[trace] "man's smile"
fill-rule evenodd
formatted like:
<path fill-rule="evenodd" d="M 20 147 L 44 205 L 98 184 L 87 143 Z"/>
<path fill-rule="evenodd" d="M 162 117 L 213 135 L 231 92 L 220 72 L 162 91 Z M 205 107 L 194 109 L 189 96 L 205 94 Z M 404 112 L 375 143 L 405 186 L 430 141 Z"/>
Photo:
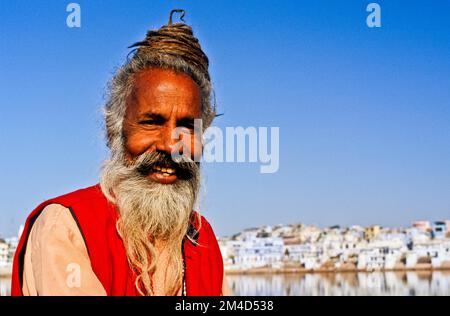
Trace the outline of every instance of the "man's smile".
<path fill-rule="evenodd" d="M 166 167 L 158 166 L 154 166 L 151 170 L 149 174 L 149 177 L 154 181 L 163 184 L 171 184 L 175 182 L 178 178 L 177 173 L 175 168 Z"/>

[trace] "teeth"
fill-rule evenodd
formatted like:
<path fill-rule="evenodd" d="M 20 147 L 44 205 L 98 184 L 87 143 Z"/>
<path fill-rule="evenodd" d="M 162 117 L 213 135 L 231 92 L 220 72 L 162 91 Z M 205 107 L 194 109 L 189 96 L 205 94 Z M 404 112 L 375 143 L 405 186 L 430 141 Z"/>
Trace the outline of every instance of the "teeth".
<path fill-rule="evenodd" d="M 161 173 L 165 176 L 169 176 L 170 175 L 175 174 L 176 170 L 173 168 L 164 168 L 159 166 L 155 166 L 153 169 Z"/>

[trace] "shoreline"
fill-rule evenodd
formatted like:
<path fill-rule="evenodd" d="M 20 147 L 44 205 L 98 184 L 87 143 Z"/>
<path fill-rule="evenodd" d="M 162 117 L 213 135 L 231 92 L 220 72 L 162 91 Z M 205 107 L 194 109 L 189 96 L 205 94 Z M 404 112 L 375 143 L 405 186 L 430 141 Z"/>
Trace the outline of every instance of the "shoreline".
<path fill-rule="evenodd" d="M 281 269 L 267 268 L 241 269 L 225 270 L 226 275 L 251 275 L 272 274 L 276 275 L 291 274 L 328 274 L 351 273 L 358 273 L 389 272 L 438 272 L 442 271 L 450 273 L 450 267 L 433 267 L 421 266 L 423 267 L 407 268 L 401 268 L 403 267 L 388 269 L 378 269 L 374 270 L 362 269 L 315 269 L 293 268 L 279 268 Z M 0 278 L 11 278 L 13 272 L 0 271 Z"/>
<path fill-rule="evenodd" d="M 450 272 L 450 267 L 418 267 L 414 268 L 404 268 L 382 269 L 373 270 L 363 269 L 317 269 L 291 268 L 287 268 L 277 269 L 269 268 L 247 269 L 225 270 L 226 275 L 251 275 L 272 274 L 276 275 L 291 274 L 329 274 L 333 273 L 337 274 L 342 273 L 354 273 L 393 272 L 437 272 L 441 271 Z"/>
<path fill-rule="evenodd" d="M 0 267 L 0 278 L 10 278 L 12 275 L 12 265 L 8 265 Z"/>

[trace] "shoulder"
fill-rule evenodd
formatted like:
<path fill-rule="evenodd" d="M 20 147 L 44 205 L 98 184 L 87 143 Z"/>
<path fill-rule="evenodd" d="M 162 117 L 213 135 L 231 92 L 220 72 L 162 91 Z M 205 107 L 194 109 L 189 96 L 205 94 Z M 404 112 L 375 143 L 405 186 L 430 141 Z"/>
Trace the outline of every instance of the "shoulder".
<path fill-rule="evenodd" d="M 52 230 L 78 227 L 78 221 L 79 213 L 90 213 L 88 212 L 81 212 L 77 210 L 79 209 L 83 210 L 83 208 L 78 208 L 79 205 L 93 205 L 96 203 L 92 203 L 92 199 L 99 196 L 104 197 L 101 193 L 101 188 L 98 185 L 78 190 L 46 201 L 37 206 L 29 215 L 25 224 L 24 233 L 24 239 L 27 240 L 32 229 L 35 231 L 35 236 L 43 236 L 39 238 L 45 239 L 47 233 L 51 233 Z"/>
<path fill-rule="evenodd" d="M 51 230 L 55 228 L 61 221 L 71 217 L 69 209 L 59 204 L 50 204 L 45 206 L 39 214 L 36 219 L 34 225 L 34 229 L 41 228 L 39 229 Z"/>
<path fill-rule="evenodd" d="M 79 235 L 79 230 L 77 224 L 69 209 L 59 204 L 49 204 L 43 208 L 41 212 L 37 216 L 31 230 L 29 238 L 31 243 L 35 245 L 40 245 L 45 244 L 49 241 L 60 239 L 62 239 L 57 237 L 64 237 L 64 239 L 73 239 L 74 235 Z"/>
<path fill-rule="evenodd" d="M 60 196 L 49 200 L 48 199 L 47 203 L 57 201 L 66 202 L 70 202 L 72 203 L 78 201 L 82 201 L 96 199 L 101 198 L 106 199 L 101 190 L 100 185 L 96 185 L 74 191 Z"/>
<path fill-rule="evenodd" d="M 77 190 L 63 195 L 53 198 L 47 200 L 38 205 L 31 213 L 28 220 L 34 222 L 43 210 L 45 208 L 50 205 L 54 204 L 58 204 L 66 208 L 70 208 L 74 204 L 85 203 L 89 200 L 102 198 L 106 199 L 103 194 L 101 190 L 99 185 L 95 185 L 87 188 Z"/>
<path fill-rule="evenodd" d="M 50 207 L 49 217 L 55 217 L 62 212 L 61 207 L 65 209 L 67 214 L 67 212 L 78 219 L 79 216 L 87 216 L 90 218 L 96 215 L 104 209 L 102 206 L 108 205 L 106 198 L 103 194 L 99 185 L 95 185 L 87 188 L 77 190 L 46 201 L 42 203 L 33 210 L 29 216 L 27 222 L 29 222 L 32 227 L 39 216 L 40 219 L 43 210 L 52 205 L 59 205 L 60 209 L 54 206 Z M 91 209 L 96 208 L 96 214 L 92 214 Z"/>

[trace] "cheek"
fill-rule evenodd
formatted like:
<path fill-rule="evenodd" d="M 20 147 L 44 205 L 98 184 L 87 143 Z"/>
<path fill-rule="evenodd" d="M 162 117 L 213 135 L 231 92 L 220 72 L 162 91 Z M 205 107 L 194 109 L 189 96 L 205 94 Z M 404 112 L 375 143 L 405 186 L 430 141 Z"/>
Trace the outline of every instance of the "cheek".
<path fill-rule="evenodd" d="M 131 133 L 125 137 L 125 148 L 128 154 L 133 158 L 153 149 L 155 142 L 156 137 L 153 135 L 148 135 L 145 133 Z"/>

